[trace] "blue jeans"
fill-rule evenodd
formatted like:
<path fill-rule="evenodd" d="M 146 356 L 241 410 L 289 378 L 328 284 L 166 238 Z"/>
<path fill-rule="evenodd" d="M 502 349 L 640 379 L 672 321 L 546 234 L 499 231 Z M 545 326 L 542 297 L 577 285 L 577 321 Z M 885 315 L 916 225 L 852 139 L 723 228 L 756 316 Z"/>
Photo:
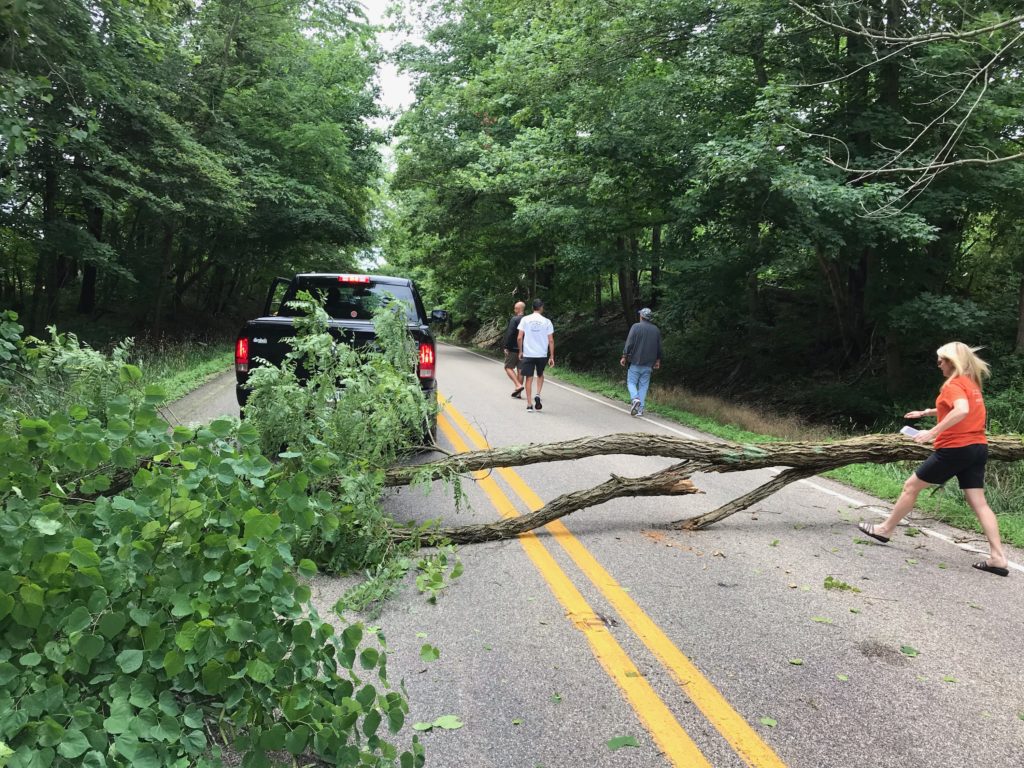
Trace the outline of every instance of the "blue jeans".
<path fill-rule="evenodd" d="M 643 366 L 630 364 L 627 373 L 627 386 L 631 400 L 639 400 L 642 408 L 644 407 L 652 373 L 653 366 Z"/>

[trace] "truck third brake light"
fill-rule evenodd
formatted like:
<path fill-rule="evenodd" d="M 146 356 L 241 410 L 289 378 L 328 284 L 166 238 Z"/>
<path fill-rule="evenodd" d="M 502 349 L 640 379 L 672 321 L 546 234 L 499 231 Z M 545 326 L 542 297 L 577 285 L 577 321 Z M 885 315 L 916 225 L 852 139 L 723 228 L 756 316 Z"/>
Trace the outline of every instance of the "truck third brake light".
<path fill-rule="evenodd" d="M 368 284 L 372 281 L 368 275 L 361 275 L 343 274 L 338 276 L 338 282 L 356 284 Z"/>

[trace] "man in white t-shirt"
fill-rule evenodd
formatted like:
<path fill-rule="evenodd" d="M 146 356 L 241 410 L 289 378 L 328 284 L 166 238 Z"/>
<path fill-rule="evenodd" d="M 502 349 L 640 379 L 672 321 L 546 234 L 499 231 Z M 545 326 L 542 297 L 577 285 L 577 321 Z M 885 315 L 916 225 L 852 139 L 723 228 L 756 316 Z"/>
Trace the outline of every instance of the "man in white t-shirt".
<path fill-rule="evenodd" d="M 520 320 L 518 336 L 518 345 L 521 375 L 526 389 L 527 413 L 543 410 L 540 396 L 543 385 L 545 364 L 554 367 L 554 355 L 553 324 L 543 315 L 544 303 L 540 298 L 533 300 L 534 313 Z M 531 393 L 534 375 L 537 379 L 536 394 Z"/>

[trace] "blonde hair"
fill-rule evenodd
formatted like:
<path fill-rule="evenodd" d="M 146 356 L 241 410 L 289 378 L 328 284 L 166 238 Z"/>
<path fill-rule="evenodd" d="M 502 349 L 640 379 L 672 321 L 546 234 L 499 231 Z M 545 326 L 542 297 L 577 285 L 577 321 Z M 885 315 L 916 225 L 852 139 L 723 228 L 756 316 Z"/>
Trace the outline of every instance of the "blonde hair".
<path fill-rule="evenodd" d="M 982 386 L 982 379 L 990 376 L 990 366 L 975 354 L 983 347 L 971 347 L 959 341 L 955 341 L 943 345 L 935 351 L 937 356 L 950 362 L 954 368 L 954 372 L 950 378 L 961 375 L 969 377 L 980 387 Z"/>

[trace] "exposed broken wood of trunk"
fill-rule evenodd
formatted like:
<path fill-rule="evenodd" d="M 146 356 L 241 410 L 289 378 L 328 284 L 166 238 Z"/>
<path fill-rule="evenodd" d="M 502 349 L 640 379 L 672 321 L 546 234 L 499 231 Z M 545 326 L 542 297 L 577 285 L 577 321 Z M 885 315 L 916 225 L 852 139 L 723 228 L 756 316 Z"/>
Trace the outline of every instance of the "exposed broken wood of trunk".
<path fill-rule="evenodd" d="M 511 538 L 574 512 L 616 498 L 632 496 L 682 495 L 701 492 L 691 478 L 695 473 L 736 472 L 774 467 L 787 468 L 768 482 L 710 512 L 673 523 L 676 528 L 701 529 L 749 507 L 795 481 L 850 464 L 922 460 L 933 450 L 899 435 L 870 435 L 829 443 L 783 443 L 740 444 L 727 442 L 703 442 L 643 433 L 624 433 L 545 444 L 534 444 L 467 452 L 422 465 L 394 467 L 385 473 L 385 486 L 394 487 L 436 480 L 503 467 L 513 467 L 545 462 L 573 460 L 592 456 L 620 454 L 674 458 L 681 462 L 645 477 L 627 478 L 615 476 L 595 488 L 564 494 L 528 515 L 489 524 L 440 529 L 436 533 L 459 544 Z M 989 459 L 1004 461 L 1024 460 L 1024 440 L 1018 435 L 989 437 Z"/>

